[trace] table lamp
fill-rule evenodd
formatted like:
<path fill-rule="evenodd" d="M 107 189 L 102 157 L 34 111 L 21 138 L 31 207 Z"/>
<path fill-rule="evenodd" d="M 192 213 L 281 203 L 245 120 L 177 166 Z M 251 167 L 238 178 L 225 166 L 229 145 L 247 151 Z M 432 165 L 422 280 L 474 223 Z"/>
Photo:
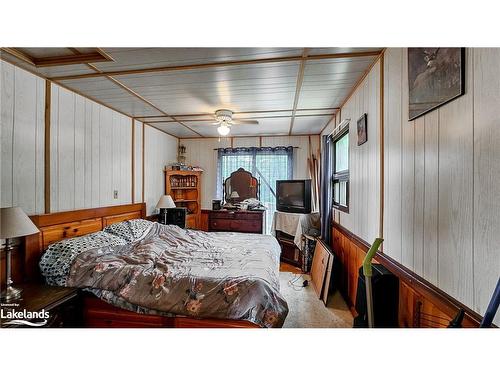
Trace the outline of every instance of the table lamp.
<path fill-rule="evenodd" d="M 11 276 L 11 253 L 16 246 L 13 240 L 14 238 L 21 237 L 37 233 L 40 231 L 38 229 L 20 207 L 10 207 L 8 208 L 1 208 L 0 223 L 0 239 L 5 239 L 6 263 L 6 289 L 0 293 L 0 298 L 2 301 L 7 302 L 20 298 L 22 290 L 12 286 L 13 282 Z"/>
<path fill-rule="evenodd" d="M 171 208 L 175 208 L 176 206 L 171 196 L 169 195 L 165 195 L 161 196 L 156 206 L 156 208 L 160 210 L 159 215 L 159 221 L 162 225 L 167 223 L 167 210 Z"/>

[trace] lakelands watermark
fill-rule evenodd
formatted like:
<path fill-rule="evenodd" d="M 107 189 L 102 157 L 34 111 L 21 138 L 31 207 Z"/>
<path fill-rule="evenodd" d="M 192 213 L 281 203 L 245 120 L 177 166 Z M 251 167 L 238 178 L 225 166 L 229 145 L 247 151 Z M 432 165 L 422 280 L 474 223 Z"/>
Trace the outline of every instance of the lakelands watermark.
<path fill-rule="evenodd" d="M 39 311 L 29 311 L 25 309 L 21 310 L 15 310 L 11 307 L 16 307 L 17 304 L 2 304 L 0 311 L 0 317 L 2 320 L 2 325 L 6 326 L 15 325 L 25 325 L 33 327 L 40 327 L 46 325 L 50 316 L 49 312 L 43 309 Z"/>

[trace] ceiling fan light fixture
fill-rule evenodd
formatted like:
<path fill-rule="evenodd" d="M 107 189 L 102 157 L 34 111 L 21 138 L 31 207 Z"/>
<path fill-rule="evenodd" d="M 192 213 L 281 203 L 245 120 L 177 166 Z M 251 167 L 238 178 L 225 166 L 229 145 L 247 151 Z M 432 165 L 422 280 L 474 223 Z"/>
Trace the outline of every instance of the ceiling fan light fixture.
<path fill-rule="evenodd" d="M 230 128 L 225 124 L 221 124 L 217 129 L 218 133 L 222 136 L 225 136 L 229 134 L 230 130 Z"/>

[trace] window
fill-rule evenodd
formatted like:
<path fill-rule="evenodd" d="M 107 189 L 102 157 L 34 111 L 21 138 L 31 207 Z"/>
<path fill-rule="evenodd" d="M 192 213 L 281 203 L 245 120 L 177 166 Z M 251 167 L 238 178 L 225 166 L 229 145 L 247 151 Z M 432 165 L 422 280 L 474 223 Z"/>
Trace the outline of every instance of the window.
<path fill-rule="evenodd" d="M 293 178 L 293 147 L 264 147 L 260 148 L 254 147 L 248 148 L 227 148 L 218 150 L 218 165 L 217 194 L 218 198 L 223 198 L 222 187 L 223 181 L 230 176 L 230 174 L 240 168 L 243 168 L 251 173 L 258 179 L 260 187 L 259 199 L 266 208 L 266 234 L 270 233 L 273 217 L 276 210 L 276 194 L 275 189 L 277 180 L 285 180 Z"/>
<path fill-rule="evenodd" d="M 346 131 L 334 138 L 332 143 L 333 145 L 333 173 L 332 177 L 333 195 L 333 207 L 344 212 L 349 212 L 349 131 L 347 128 Z"/>

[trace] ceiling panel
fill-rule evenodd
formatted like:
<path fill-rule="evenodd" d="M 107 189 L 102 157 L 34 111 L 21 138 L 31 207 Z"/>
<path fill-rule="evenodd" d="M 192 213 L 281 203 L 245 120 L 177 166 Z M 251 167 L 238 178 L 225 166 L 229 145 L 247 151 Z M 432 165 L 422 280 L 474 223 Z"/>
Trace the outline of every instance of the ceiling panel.
<path fill-rule="evenodd" d="M 37 68 L 30 64 L 18 59 L 7 53 L 0 51 L 0 55 L 2 59 L 9 62 L 21 67 L 26 70 L 42 76 L 50 78 L 54 76 L 74 74 L 85 74 L 92 73 L 95 71 L 85 65 L 81 64 L 77 64 L 51 67 Z"/>
<path fill-rule="evenodd" d="M 303 116 L 308 115 L 306 116 L 319 115 L 328 115 L 332 114 L 337 110 L 333 108 L 329 109 L 310 109 L 304 110 L 300 109 L 296 111 L 296 115 L 299 116 Z"/>
<path fill-rule="evenodd" d="M 32 57 L 36 58 L 40 58 L 56 56 L 63 56 L 72 55 L 73 53 L 69 48 L 65 47 L 24 47 L 22 48 L 16 48 L 20 51 L 27 54 Z M 96 52 L 96 48 L 82 48 L 78 47 L 78 52 L 83 53 L 89 53 Z"/>
<path fill-rule="evenodd" d="M 292 131 L 292 135 L 303 134 L 319 134 L 324 127 L 328 122 L 332 116 L 318 116 L 316 117 L 301 117 L 295 118 L 294 125 Z"/>
<path fill-rule="evenodd" d="M 261 65 L 215 68 L 192 71 L 170 72 L 124 76 L 119 77 L 120 81 L 168 113 L 182 114 L 187 113 L 212 113 L 219 108 L 228 108 L 234 111 L 289 109 L 293 107 L 295 88 L 299 64 L 295 62 L 291 63 L 277 63 Z"/>
<path fill-rule="evenodd" d="M 156 123 L 150 124 L 148 125 L 152 126 L 169 134 L 179 138 L 184 137 L 199 137 L 199 135 L 193 132 L 184 126 L 178 123 L 172 122 L 170 123 Z"/>
<path fill-rule="evenodd" d="M 310 61 L 306 63 L 303 82 L 298 103 L 298 108 L 323 107 L 339 107 L 357 82 L 374 61 L 376 57 L 372 57 L 332 59 L 328 59 L 319 61 Z"/>
<path fill-rule="evenodd" d="M 308 54 L 311 55 L 327 54 L 340 53 L 364 52 L 371 51 L 377 51 L 381 50 L 381 48 L 377 48 L 369 47 L 365 48 L 363 47 L 359 48 L 341 47 L 320 47 L 318 48 L 309 48 Z"/>
<path fill-rule="evenodd" d="M 156 67 L 198 64 L 214 62 L 257 59 L 291 56 L 297 56 L 302 54 L 302 48 L 103 48 L 104 51 L 113 57 L 114 62 L 104 62 L 96 63 L 96 66 L 104 71 L 119 70 L 140 69 Z"/>
<path fill-rule="evenodd" d="M 63 81 L 62 84 L 69 88 L 82 93 L 111 107 L 132 116 L 142 116 L 163 115 L 161 112 L 155 109 L 138 98 L 131 94 L 115 83 L 108 79 L 103 77 L 99 77 L 95 78 Z"/>
<path fill-rule="evenodd" d="M 229 136 L 258 136 L 274 134 L 288 134 L 290 122 L 290 118 L 274 118 L 270 119 L 260 119 L 258 125 L 232 125 Z M 218 137 L 217 129 L 217 125 L 212 125 L 208 122 L 206 123 L 189 123 L 189 126 L 205 136 Z"/>
<path fill-rule="evenodd" d="M 231 135 L 287 134 L 295 98 L 296 85 L 300 61 L 241 65 L 175 71 L 115 76 L 117 80 L 162 110 L 157 110 L 105 77 L 98 77 L 61 81 L 65 86 L 131 116 L 161 116 L 165 113 L 176 116 L 206 136 L 218 136 L 215 126 L 203 125 L 211 122 L 215 110 L 224 108 L 236 111 L 234 118 L 248 119 L 257 118 L 261 124 L 257 126 L 234 126 Z M 329 118 L 341 104 L 377 56 L 316 60 L 306 61 L 293 134 L 308 134 L 320 131 Z M 303 48 L 104 48 L 116 61 L 93 63 L 97 67 L 104 71 L 196 64 L 215 62 L 293 56 L 302 55 Z M 15 59 L 16 64 L 49 78 L 55 76 L 94 73 L 92 69 L 83 64 L 36 69 Z M 309 55 L 373 51 L 379 48 L 366 48 L 322 47 L 309 49 Z M 153 125 L 180 137 L 191 137 L 196 135 L 177 122 L 157 123 Z M 28 48 L 23 51 L 38 57 L 67 54 L 67 48 Z M 88 52 L 94 49 L 79 49 L 80 52 Z M 198 114 L 198 116 L 182 117 L 189 114 Z M 159 117 L 150 121 L 159 121 Z"/>

